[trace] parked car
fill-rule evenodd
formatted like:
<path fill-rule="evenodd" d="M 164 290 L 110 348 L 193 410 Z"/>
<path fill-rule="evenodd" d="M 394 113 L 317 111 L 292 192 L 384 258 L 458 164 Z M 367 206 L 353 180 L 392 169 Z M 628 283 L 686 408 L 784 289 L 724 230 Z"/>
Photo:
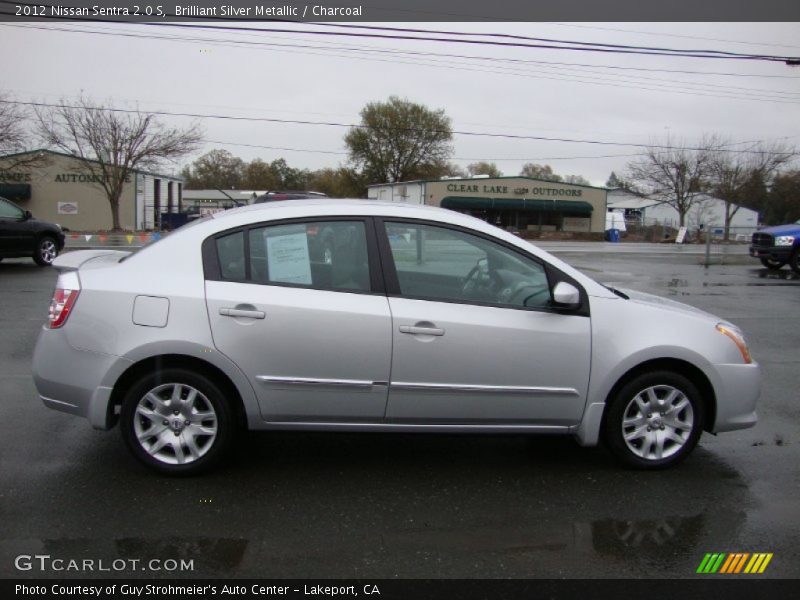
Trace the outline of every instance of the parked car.
<path fill-rule="evenodd" d="M 539 248 L 479 220 L 444 209 L 368 201 L 310 200 L 259 204 L 227 211 L 195 221 L 136 253 L 106 250 L 76 251 L 56 259 L 59 276 L 46 325 L 39 336 L 34 355 L 34 382 L 47 407 L 88 418 L 94 427 L 107 430 L 119 421 L 124 440 L 137 459 L 159 471 L 173 474 L 198 472 L 219 460 L 240 429 L 551 434 L 573 435 L 581 445 L 595 446 L 601 438 L 621 461 L 637 468 L 660 468 L 676 464 L 692 450 L 703 430 L 716 433 L 754 426 L 761 378 L 741 331 L 734 325 L 683 304 L 645 294 L 607 288 Z M 309 240 L 323 228 L 330 230 L 334 246 L 330 262 L 313 256 Z"/>
<path fill-rule="evenodd" d="M 50 266 L 63 248 L 65 243 L 65 236 L 60 226 L 56 224 L 36 219 L 31 215 L 30 211 L 24 210 L 6 198 L 0 197 L 0 261 L 5 258 L 31 257 L 39 266 Z"/>
<path fill-rule="evenodd" d="M 307 191 L 289 190 L 287 191 L 271 191 L 261 195 L 255 199 L 254 203 L 262 203 L 275 201 L 305 199 L 320 198 L 327 198 L 328 196 L 321 192 Z"/>
<path fill-rule="evenodd" d="M 776 271 L 788 263 L 793 272 L 800 273 L 800 219 L 794 223 L 770 227 L 762 229 L 753 234 L 750 249 L 750 255 L 759 259 L 763 266 Z"/>

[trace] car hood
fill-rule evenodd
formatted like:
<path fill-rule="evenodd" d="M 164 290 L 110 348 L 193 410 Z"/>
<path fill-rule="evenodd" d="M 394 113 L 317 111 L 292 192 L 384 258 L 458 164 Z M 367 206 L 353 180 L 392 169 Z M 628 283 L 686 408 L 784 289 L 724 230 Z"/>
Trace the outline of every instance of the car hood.
<path fill-rule="evenodd" d="M 658 296 L 634 290 L 617 288 L 618 290 L 630 298 L 628 301 L 665 309 L 700 318 L 716 323 L 722 321 L 719 317 L 686 304 L 671 300 Z"/>
<path fill-rule="evenodd" d="M 800 224 L 784 224 L 786 225 L 781 225 L 767 228 L 759 230 L 759 233 L 768 233 L 774 235 L 796 235 L 800 234 Z"/>

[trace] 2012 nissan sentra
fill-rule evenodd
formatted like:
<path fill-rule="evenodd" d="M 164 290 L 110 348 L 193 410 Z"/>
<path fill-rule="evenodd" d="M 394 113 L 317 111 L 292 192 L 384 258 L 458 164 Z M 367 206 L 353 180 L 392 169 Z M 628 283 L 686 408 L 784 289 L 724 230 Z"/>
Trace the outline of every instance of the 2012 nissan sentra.
<path fill-rule="evenodd" d="M 240 430 L 291 430 L 570 434 L 586 447 L 603 441 L 624 464 L 641 468 L 665 468 L 687 457 L 704 431 L 716 433 L 754 426 L 761 375 L 737 326 L 689 306 L 637 292 L 609 289 L 530 243 L 481 221 L 452 211 L 423 206 L 325 199 L 266 203 L 231 210 L 195 221 L 136 253 L 102 250 L 69 252 L 53 262 L 60 272 L 49 315 L 35 348 L 33 379 L 46 407 L 86 417 L 95 428 L 109 429 L 119 422 L 123 438 L 136 458 L 158 471 L 174 474 L 199 472 L 220 460 Z M 325 251 L 314 251 L 324 231 Z"/>

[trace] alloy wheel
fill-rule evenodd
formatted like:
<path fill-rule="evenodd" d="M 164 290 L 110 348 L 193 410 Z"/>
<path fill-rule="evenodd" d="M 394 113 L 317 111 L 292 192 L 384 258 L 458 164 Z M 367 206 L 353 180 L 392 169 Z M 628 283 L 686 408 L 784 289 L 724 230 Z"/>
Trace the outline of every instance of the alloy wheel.
<path fill-rule="evenodd" d="M 53 262 L 57 255 L 57 249 L 55 243 L 49 239 L 45 239 L 40 245 L 40 256 L 43 262 L 50 264 Z"/>
<path fill-rule="evenodd" d="M 206 396 L 197 389 L 189 385 L 180 383 L 167 383 L 153 388 L 140 399 L 135 409 L 134 424 L 134 432 L 141 447 L 152 457 L 162 463 L 176 465 L 191 463 L 202 457 L 212 448 L 218 432 L 218 419 L 215 409 Z"/>
<path fill-rule="evenodd" d="M 646 388 L 634 396 L 627 405 L 623 414 L 622 429 L 623 438 L 628 448 L 634 455 L 647 460 L 660 460 L 676 454 L 689 440 L 695 424 L 695 417 L 692 403 L 682 391 L 670 385 L 657 385 Z"/>

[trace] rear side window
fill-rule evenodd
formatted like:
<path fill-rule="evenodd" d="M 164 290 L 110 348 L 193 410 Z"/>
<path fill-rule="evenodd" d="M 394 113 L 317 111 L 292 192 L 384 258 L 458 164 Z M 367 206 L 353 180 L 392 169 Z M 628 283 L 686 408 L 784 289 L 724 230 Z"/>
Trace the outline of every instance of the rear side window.
<path fill-rule="evenodd" d="M 216 241 L 217 252 L 220 269 L 220 273 L 223 279 L 229 279 L 242 280 L 246 278 L 244 247 L 244 232 L 240 231 L 223 237 L 217 238 Z"/>
<path fill-rule="evenodd" d="M 264 226 L 255 226 L 207 239 L 203 245 L 203 258 L 207 278 L 211 279 L 340 291 L 372 292 L 372 280 L 365 221 L 357 220 L 331 220 L 286 223 Z"/>
<path fill-rule="evenodd" d="M 370 291 L 370 281 L 367 243 L 364 223 L 359 221 L 330 221 L 280 225 L 250 229 L 249 237 L 250 275 L 254 282 L 270 284 L 285 284 L 311 287 L 317 289 Z"/>

